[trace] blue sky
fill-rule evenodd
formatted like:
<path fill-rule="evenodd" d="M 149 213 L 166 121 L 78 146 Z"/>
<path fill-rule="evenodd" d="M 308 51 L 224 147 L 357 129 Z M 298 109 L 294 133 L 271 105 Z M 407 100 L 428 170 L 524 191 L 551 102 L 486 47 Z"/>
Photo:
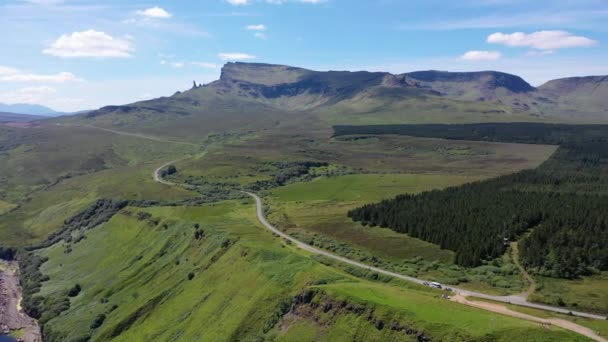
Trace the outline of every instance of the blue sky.
<path fill-rule="evenodd" d="M 0 0 L 0 103 L 36 103 L 67 111 L 96 108 L 107 104 L 122 104 L 165 95 L 188 88 L 193 80 L 208 82 L 218 78 L 221 66 L 228 61 L 246 61 L 284 64 L 322 70 L 368 70 L 398 73 L 430 69 L 455 71 L 496 70 L 518 74 L 536 86 L 548 80 L 566 76 L 608 74 L 608 24 L 608 0 L 563 0 L 541 1 L 507 0 L 472 0 L 450 1 L 428 0 L 162 0 L 155 1 L 29 0 Z"/>

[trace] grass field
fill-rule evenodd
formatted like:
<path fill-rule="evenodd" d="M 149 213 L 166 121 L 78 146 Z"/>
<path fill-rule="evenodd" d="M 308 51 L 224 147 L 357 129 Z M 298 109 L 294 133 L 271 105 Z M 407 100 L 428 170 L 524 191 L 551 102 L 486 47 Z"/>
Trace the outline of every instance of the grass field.
<path fill-rule="evenodd" d="M 534 168 L 549 157 L 555 150 L 555 146 L 508 144 L 497 144 L 481 142 L 454 141 L 396 136 L 366 137 L 350 137 L 330 138 L 331 131 L 313 127 L 309 130 L 305 130 L 300 127 L 288 127 L 252 135 L 250 138 L 224 144 L 221 148 L 212 149 L 204 157 L 184 160 L 177 163 L 179 179 L 184 180 L 190 177 L 201 178 L 211 182 L 234 182 L 245 186 L 259 180 L 267 180 L 272 178 L 272 172 L 276 171 L 272 163 L 294 161 L 315 161 L 328 163 L 337 174 L 366 173 L 398 174 L 402 173 L 460 175 L 470 177 L 487 177 L 514 172 L 527 168 Z"/>
<path fill-rule="evenodd" d="M 188 198 L 194 195 L 182 188 L 171 187 L 154 182 L 152 178 L 152 172 L 159 165 L 155 163 L 147 163 L 142 165 L 105 170 L 94 173 L 68 179 L 46 190 L 38 192 L 31 200 L 27 201 L 17 209 L 7 214 L 0 216 L 0 232 L 3 244 L 21 246 L 39 242 L 61 226 L 65 220 L 100 198 L 164 200 L 175 200 Z"/>
<path fill-rule="evenodd" d="M 42 266 L 42 272 L 50 276 L 50 281 L 44 283 L 41 294 L 47 296 L 59 296 L 77 283 L 83 288 L 80 294 L 71 299 L 70 309 L 48 323 L 44 330 L 56 339 L 65 340 L 89 336 L 95 341 L 111 338 L 118 341 L 149 340 L 250 340 L 271 336 L 281 340 L 331 340 L 371 339 L 410 340 L 401 333 L 387 328 L 378 329 L 362 315 L 336 312 L 330 325 L 319 325 L 317 316 L 303 316 L 294 321 L 284 321 L 287 312 L 280 308 L 282 302 L 291 303 L 293 298 L 308 288 L 320 289 L 330 298 L 372 308 L 375 316 L 387 322 L 403 322 L 433 338 L 453 341 L 489 338 L 500 339 L 509 336 L 524 336 L 530 341 L 544 341 L 548 338 L 578 341 L 583 339 L 564 331 L 552 329 L 548 331 L 528 322 L 495 315 L 434 298 L 435 294 L 425 288 L 377 283 L 355 278 L 338 270 L 322 265 L 291 247 L 287 246 L 257 225 L 252 201 L 231 201 L 201 207 L 155 208 L 126 208 L 106 224 L 86 232 L 86 238 L 71 246 L 71 253 L 62 242 L 40 252 L 51 259 Z M 90 328 L 92 321 L 102 313 L 107 316 L 99 328 Z M 198 241 L 193 236 L 197 222 L 205 233 Z M 140 219 L 137 214 L 142 211 L 149 212 L 151 219 Z M 313 283 L 327 283 L 315 287 Z M 112 254 L 106 251 L 112 245 Z"/>
<path fill-rule="evenodd" d="M 163 143 L 125 136 L 85 127 L 67 127 L 45 124 L 39 127 L 25 128 L 0 128 L 0 165 L 0 199 L 11 203 L 20 204 L 33 192 L 47 189 L 63 179 L 120 167 L 136 166 L 145 163 L 168 160 L 176 155 L 183 155 L 195 151 L 196 147 Z"/>
<path fill-rule="evenodd" d="M 279 227 L 305 241 L 309 241 L 318 246 L 348 257 L 408 275 L 434 280 L 449 284 L 457 284 L 461 287 L 496 294 L 508 294 L 523 291 L 525 284 L 507 252 L 504 257 L 474 269 L 461 268 L 453 264 L 453 252 L 440 248 L 436 245 L 395 232 L 389 229 L 365 227 L 349 219 L 346 214 L 349 209 L 368 203 L 390 198 L 403 193 L 414 193 L 457 185 L 478 179 L 474 177 L 440 175 L 398 174 L 383 174 L 381 175 L 351 175 L 317 179 L 311 182 L 292 184 L 272 190 L 264 201 L 270 207 L 269 219 Z"/>
<path fill-rule="evenodd" d="M 603 313 L 608 313 L 608 274 L 604 273 L 593 276 L 575 280 L 570 280 L 541 277 L 535 277 L 538 284 L 537 290 L 531 297 L 532 300 L 558 306 L 563 306 L 577 310 L 585 310 Z"/>
<path fill-rule="evenodd" d="M 2 215 L 8 212 L 16 207 L 14 204 L 4 201 L 0 200 L 0 215 Z"/>

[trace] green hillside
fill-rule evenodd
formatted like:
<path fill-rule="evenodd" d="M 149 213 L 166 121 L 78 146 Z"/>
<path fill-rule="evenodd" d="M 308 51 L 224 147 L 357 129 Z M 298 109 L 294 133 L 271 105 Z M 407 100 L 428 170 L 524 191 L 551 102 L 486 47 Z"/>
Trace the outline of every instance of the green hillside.
<path fill-rule="evenodd" d="M 380 72 L 322 72 L 280 65 L 228 63 L 217 81 L 170 96 L 121 106 L 109 106 L 87 113 L 15 125 L 0 124 L 0 252 L 17 250 L 23 276 L 24 308 L 42 323 L 47 341 L 147 341 L 151 340 L 328 341 L 491 341 L 524 340 L 528 341 L 585 340 L 580 335 L 441 299 L 435 291 L 310 255 L 268 232 L 255 218 L 254 203 L 240 191 L 251 191 L 263 197 L 265 217 L 280 230 L 308 244 L 382 269 L 495 295 L 513 295 L 526 291 L 526 280 L 506 245 L 471 265 L 458 263 L 456 249 L 429 238 L 422 239 L 385 228 L 373 228 L 347 218 L 349 210 L 406 193 L 413 194 L 456 187 L 549 165 L 560 155 L 553 139 L 529 146 L 530 140 L 501 140 L 482 130 L 475 137 L 456 140 L 451 136 L 411 132 L 334 134 L 333 126 L 442 123 L 502 123 L 516 131 L 526 122 L 597 123 L 608 121 L 601 92 L 590 92 L 589 81 L 602 90 L 604 78 L 583 79 L 566 88 L 563 81 L 534 89 L 518 76 L 495 72 L 465 73 L 419 72 L 397 75 Z M 558 298 L 570 306 L 592 307 L 592 292 L 605 285 L 603 272 L 575 280 L 558 280 L 538 274 L 539 286 L 530 299 L 555 304 Z M 577 101 L 584 94 L 593 107 L 585 108 Z M 576 182 L 567 191 L 583 191 Z M 439 202 L 436 213 L 446 209 Z"/>
<path fill-rule="evenodd" d="M 322 265 L 266 232 L 255 223 L 252 201 L 219 203 L 198 208 L 125 208 L 105 225 L 83 232 L 85 238 L 69 245 L 59 243 L 36 253 L 49 258 L 40 271 L 52 279 L 44 284 L 38 295 L 49 298 L 59 298 L 77 283 L 82 289 L 78 295 L 69 299 L 69 309 L 45 323 L 45 334 L 49 341 L 77 340 L 89 336 L 93 341 L 110 339 L 124 341 L 160 339 L 183 340 L 337 340 L 414 340 L 420 336 L 433 340 L 502 340 L 514 335 L 532 341 L 546 341 L 558 339 L 585 340 L 570 333 L 556 329 L 547 330 L 531 323 L 471 309 L 436 298 L 430 290 L 397 283 L 371 282 Z M 196 230 L 202 232 L 199 238 L 194 238 Z M 113 253 L 106 253 L 110 245 Z"/>

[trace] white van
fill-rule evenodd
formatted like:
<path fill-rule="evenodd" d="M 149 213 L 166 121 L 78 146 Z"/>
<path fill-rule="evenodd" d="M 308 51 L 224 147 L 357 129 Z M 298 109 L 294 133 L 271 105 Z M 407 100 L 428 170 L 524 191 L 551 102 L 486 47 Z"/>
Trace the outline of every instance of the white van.
<path fill-rule="evenodd" d="M 431 287 L 439 289 L 442 289 L 442 285 L 440 283 L 436 282 L 431 282 Z"/>

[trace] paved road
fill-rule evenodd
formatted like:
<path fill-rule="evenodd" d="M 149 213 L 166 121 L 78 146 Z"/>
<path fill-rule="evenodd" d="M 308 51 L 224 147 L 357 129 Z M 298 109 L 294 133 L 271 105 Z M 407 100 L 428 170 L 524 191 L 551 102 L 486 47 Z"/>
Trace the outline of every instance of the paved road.
<path fill-rule="evenodd" d="M 566 314 L 570 313 L 576 316 L 605 320 L 605 316 L 563 309 L 546 305 L 531 303 L 520 295 L 506 296 L 495 296 L 477 292 L 456 288 L 452 288 L 456 293 L 455 299 L 464 304 L 499 313 L 508 310 L 512 316 L 527 319 L 519 313 L 509 310 L 505 307 L 495 308 L 489 308 L 490 303 L 480 304 L 466 300 L 466 296 L 482 298 L 504 303 L 517 305 L 549 311 Z M 325 256 L 348 264 L 407 281 L 423 285 L 425 280 L 403 275 L 368 265 L 342 257 L 309 245 L 294 238 L 282 232 L 267 221 L 264 215 L 262 202 L 259 196 L 253 193 L 248 192 L 244 192 L 255 200 L 258 220 L 269 230 L 285 239 L 290 241 L 301 249 L 317 254 Z M 580 333 L 597 341 L 607 341 L 589 329 L 568 321 L 560 319 L 549 319 L 543 321 Z M 167 140 L 160 138 L 111 130 L 92 126 L 92 128 L 100 129 L 119 134 L 137 137 L 150 140 L 189 145 L 196 145 L 194 144 Z M 181 185 L 175 183 L 163 180 L 160 171 L 164 168 L 171 164 L 189 157 L 187 157 L 169 162 L 162 165 L 154 171 L 153 176 L 154 180 L 165 185 L 177 186 Z M 532 321 L 538 321 L 538 317 L 530 316 Z"/>
<path fill-rule="evenodd" d="M 278 235 L 290 241 L 300 248 L 307 251 L 318 254 L 355 266 L 407 281 L 419 284 L 423 284 L 426 280 L 416 278 L 403 275 L 348 259 L 314 247 L 300 241 L 282 232 L 268 222 L 263 214 L 262 207 L 262 200 L 255 194 L 247 192 L 245 193 L 254 198 L 256 202 L 258 220 L 267 228 Z M 531 303 L 521 296 L 516 295 L 510 296 L 497 296 L 456 288 L 452 289 L 463 296 L 471 296 L 509 304 L 513 304 L 538 309 L 565 314 L 571 313 L 576 316 L 604 320 L 606 316 L 570 310 L 541 304 Z M 87 127 L 99 129 L 118 134 L 131 136 L 149 140 L 188 145 L 197 145 L 191 143 L 166 140 L 161 138 L 125 132 L 111 130 L 94 126 L 87 126 Z M 161 169 L 171 164 L 189 157 L 187 157 L 169 162 L 162 165 L 154 171 L 153 176 L 154 180 L 165 185 L 169 185 L 178 186 L 179 184 L 163 180 L 160 174 Z"/>
<path fill-rule="evenodd" d="M 269 230 L 285 239 L 287 239 L 300 248 L 309 252 L 321 255 L 343 262 L 347 264 L 366 269 L 382 274 L 422 285 L 426 280 L 416 278 L 392 272 L 345 258 L 307 244 L 296 239 L 286 234 L 275 227 L 267 221 L 264 215 L 262 202 L 259 196 L 253 193 L 244 192 L 255 199 L 258 220 Z M 561 308 L 527 302 L 524 298 L 516 295 L 512 296 L 496 296 L 467 290 L 458 288 L 451 288 L 456 292 L 463 296 L 471 296 L 495 301 L 505 303 L 514 304 L 527 307 L 567 314 L 571 311 L 572 315 L 595 319 L 605 319 L 607 317 L 593 314 L 568 310 Z"/>

